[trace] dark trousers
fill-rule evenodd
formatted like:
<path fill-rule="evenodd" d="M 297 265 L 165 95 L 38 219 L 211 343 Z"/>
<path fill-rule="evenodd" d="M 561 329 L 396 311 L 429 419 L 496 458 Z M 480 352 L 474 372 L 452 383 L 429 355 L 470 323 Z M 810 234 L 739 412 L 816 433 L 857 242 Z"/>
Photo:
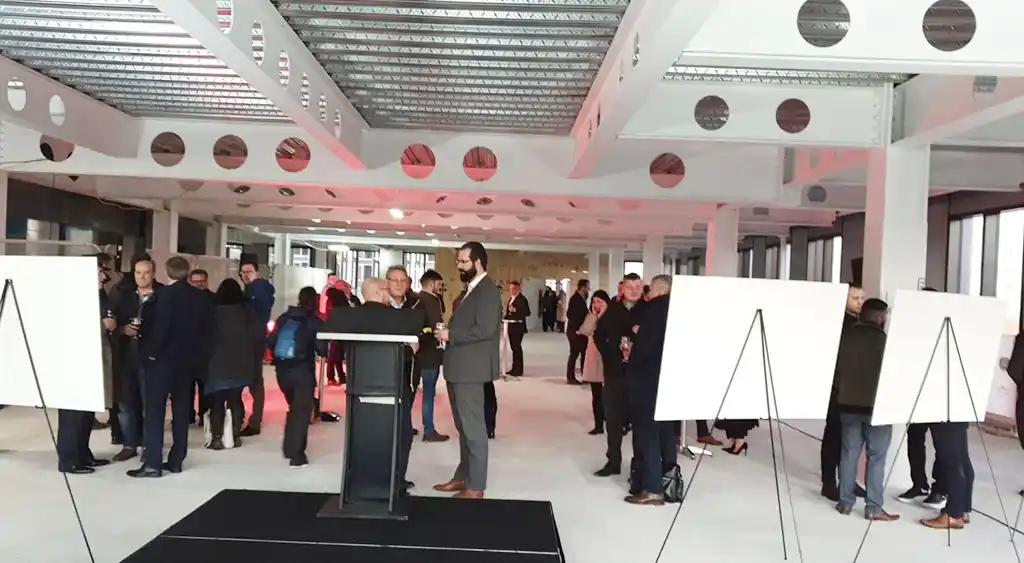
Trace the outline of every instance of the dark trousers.
<path fill-rule="evenodd" d="M 58 470 L 67 471 L 88 466 L 94 458 L 89 446 L 89 441 L 93 425 L 94 413 L 59 409 L 58 414 L 57 445 L 58 461 Z"/>
<path fill-rule="evenodd" d="M 635 461 L 638 465 L 641 491 L 659 495 L 664 493 L 662 479 L 666 470 L 677 463 L 675 433 L 673 422 L 658 422 L 654 419 L 657 388 L 656 378 L 639 374 L 630 374 L 630 395 L 633 431 L 633 447 Z"/>
<path fill-rule="evenodd" d="M 603 383 L 590 382 L 590 387 L 592 398 L 592 409 L 594 420 L 594 429 L 603 429 L 605 425 L 605 414 L 603 400 Z"/>
<path fill-rule="evenodd" d="M 556 311 L 552 310 L 550 311 L 546 311 L 542 313 L 542 321 L 543 331 L 546 332 L 550 331 L 554 332 L 556 323 Z"/>
<path fill-rule="evenodd" d="M 569 346 L 569 355 L 566 370 L 566 377 L 567 381 L 576 381 L 576 363 L 578 358 L 581 371 L 585 362 L 586 351 L 588 342 L 586 336 L 575 334 L 575 330 L 568 330 L 567 335 Z"/>
<path fill-rule="evenodd" d="M 496 430 L 496 418 L 498 406 L 494 382 L 484 383 L 484 396 L 485 422 L 488 434 L 493 435 Z"/>
<path fill-rule="evenodd" d="M 820 446 L 820 460 L 821 482 L 826 485 L 835 485 L 837 481 L 837 475 L 842 449 L 842 426 L 835 404 L 830 402 L 826 417 L 826 421 Z"/>
<path fill-rule="evenodd" d="M 327 360 L 327 379 L 338 383 L 342 383 L 346 382 L 346 376 L 344 372 L 345 348 L 343 342 L 333 341 L 330 344 Z"/>
<path fill-rule="evenodd" d="M 928 476 L 925 469 L 926 463 L 926 451 L 925 436 L 929 430 L 929 424 L 913 423 L 907 427 L 907 453 L 911 475 L 914 487 L 923 490 L 929 490 L 941 494 L 946 494 L 946 488 L 943 477 L 942 468 L 938 454 L 936 453 L 932 467 L 932 473 L 933 485 L 929 487 Z M 934 447 L 935 438 L 933 433 L 932 439 Z"/>
<path fill-rule="evenodd" d="M 226 412 L 230 409 L 232 417 L 233 436 L 237 438 L 239 434 L 244 416 L 244 406 L 242 400 L 242 387 L 217 391 L 204 396 L 204 400 L 209 406 L 211 429 L 212 436 L 217 439 L 222 438 L 225 430 Z"/>
<path fill-rule="evenodd" d="M 118 398 L 117 421 L 122 439 L 123 448 L 136 449 L 142 446 L 144 413 L 143 404 L 143 382 L 145 378 L 145 373 L 143 367 L 125 370 L 120 380 L 120 388 Z"/>
<path fill-rule="evenodd" d="M 947 503 L 943 511 L 951 517 L 960 518 L 972 512 L 973 488 L 975 475 L 970 458 L 968 440 L 968 423 L 962 422 L 933 423 L 930 427 L 937 456 L 943 468 L 943 477 L 947 490 Z"/>
<path fill-rule="evenodd" d="M 123 435 L 119 420 L 119 411 L 118 404 L 116 400 L 108 410 L 108 422 L 111 433 L 111 439 L 113 444 L 123 444 Z"/>
<path fill-rule="evenodd" d="M 628 381 L 625 375 L 619 373 L 613 374 L 606 371 L 602 388 L 603 411 L 605 416 L 607 431 L 607 448 L 606 455 L 609 465 L 616 467 L 621 467 L 621 452 L 625 426 L 629 418 L 629 396 Z"/>
<path fill-rule="evenodd" d="M 399 445 L 397 475 L 400 489 L 403 482 L 407 480 L 406 475 L 413 442 L 412 409 L 415 391 L 409 387 L 403 386 L 403 393 L 399 423 Z"/>
<path fill-rule="evenodd" d="M 192 373 L 180 371 L 171 365 L 160 362 L 147 364 L 145 371 L 143 441 L 144 448 L 143 461 L 144 465 L 153 469 L 161 469 L 163 464 L 164 429 L 167 403 L 170 398 L 172 417 L 171 424 L 172 434 L 172 445 L 167 457 L 167 465 L 180 468 L 187 454 L 188 429 L 192 407 L 192 394 L 194 383 Z"/>
<path fill-rule="evenodd" d="M 521 322 L 510 322 L 507 326 L 508 336 L 511 350 L 512 360 L 512 365 L 508 375 L 517 376 L 522 376 L 524 372 L 523 350 L 522 343 L 527 330 L 525 324 Z"/>
<path fill-rule="evenodd" d="M 254 367 L 253 381 L 249 384 L 249 389 L 252 400 L 252 412 L 249 418 L 247 426 L 257 430 L 261 428 L 265 402 L 265 385 L 263 375 L 263 353 L 267 347 L 265 339 L 256 347 L 260 352 Z"/>
<path fill-rule="evenodd" d="M 308 437 L 308 430 L 314 407 L 316 383 L 315 367 L 313 363 L 303 365 L 283 367 L 278 367 L 277 372 L 278 383 L 289 407 L 286 417 L 282 449 L 285 457 L 289 459 L 301 458 L 305 455 Z"/>
<path fill-rule="evenodd" d="M 1018 386 L 1018 388 L 1015 412 L 1016 422 L 1018 429 L 1024 428 L 1024 395 Z M 1024 448 L 1024 431 L 1018 431 L 1018 437 L 1022 448 Z"/>

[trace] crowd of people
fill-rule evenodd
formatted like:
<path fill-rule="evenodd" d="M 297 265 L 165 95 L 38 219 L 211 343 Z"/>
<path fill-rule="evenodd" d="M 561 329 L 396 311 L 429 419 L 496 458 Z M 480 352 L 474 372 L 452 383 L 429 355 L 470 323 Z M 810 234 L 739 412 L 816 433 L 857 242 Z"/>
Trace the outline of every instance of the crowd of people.
<path fill-rule="evenodd" d="M 646 287 L 640 277 L 630 273 L 618 285 L 618 293 L 613 299 L 602 289 L 591 294 L 588 280 L 580 280 L 568 306 L 567 331 L 569 342 L 567 382 L 576 383 L 577 359 L 585 381 L 591 385 L 594 428 L 590 434 L 606 434 L 606 462 L 594 475 L 606 477 L 622 473 L 622 440 L 632 427 L 633 457 L 630 469 L 630 494 L 625 500 L 631 504 L 656 505 L 678 501 L 681 486 L 676 453 L 681 440 L 681 423 L 655 421 L 654 413 L 671 288 L 671 276 L 656 275 Z M 838 513 L 851 514 L 859 497 L 865 499 L 864 518 L 874 521 L 896 521 L 899 516 L 884 509 L 885 462 L 893 431 L 892 426 L 870 424 L 886 340 L 887 304 L 879 299 L 868 299 L 860 285 L 850 285 L 821 451 L 822 496 L 833 502 Z M 939 512 L 936 517 L 919 521 L 927 527 L 941 529 L 960 529 L 970 522 L 974 476 L 968 448 L 967 423 L 948 422 L 929 424 L 911 424 L 908 430 L 908 456 L 914 485 L 896 498 L 903 503 L 918 502 Z M 697 421 L 697 441 L 706 445 L 722 445 L 725 452 L 736 456 L 748 452 L 747 434 L 758 425 L 758 420 L 717 420 L 712 426 L 725 431 L 729 443 L 724 445 L 712 435 L 706 421 Z M 934 446 L 933 484 L 929 485 L 925 465 L 925 435 L 930 432 Z M 1024 381 L 1024 344 L 1016 347 L 1008 372 L 1020 372 L 1015 379 Z M 856 482 L 861 455 L 866 458 L 865 487 Z"/>
<path fill-rule="evenodd" d="M 155 282 L 156 265 L 148 255 L 135 258 L 130 277 L 114 273 L 111 256 L 97 255 L 105 367 L 113 382 L 115 402 L 110 410 L 111 441 L 122 448 L 110 461 L 95 458 L 89 448 L 89 435 L 95 423 L 92 413 L 60 411 L 58 443 L 59 471 L 75 474 L 91 473 L 102 466 L 142 456 L 142 466 L 127 473 L 140 479 L 183 470 L 189 425 L 199 421 L 207 428 L 206 447 L 215 450 L 239 446 L 242 438 L 260 435 L 265 395 L 262 376 L 265 355 L 272 359 L 280 389 L 289 406 L 282 449 L 292 468 L 305 466 L 308 426 L 315 409 L 316 357 L 324 357 L 332 386 L 345 384 L 344 343 L 316 340 L 324 319 L 341 307 L 424 308 L 425 330 L 420 342 L 410 346 L 405 359 L 410 377 L 404 393 L 400 461 L 403 490 L 414 486 L 404 478 L 414 434 L 411 406 L 419 387 L 423 385 L 423 442 L 448 441 L 434 426 L 434 401 L 442 365 L 460 443 L 461 461 L 452 479 L 434 488 L 468 498 L 481 498 L 486 485 L 488 440 L 494 437 L 497 402 L 493 381 L 501 372 L 499 349 L 504 321 L 519 350 L 509 375 L 522 376 L 522 340 L 530 305 L 513 281 L 508 302 L 501 303 L 500 288 L 486 276 L 487 253 L 477 242 L 460 248 L 458 264 L 463 285 L 446 328 L 441 274 L 429 269 L 420 279 L 421 291 L 414 293 L 405 267 L 391 266 L 383 277 L 363 280 L 364 303 L 354 296 L 350 285 L 332 275 L 321 295 L 311 286 L 299 291 L 297 303 L 270 324 L 275 290 L 252 262 L 240 265 L 240 280 L 228 279 L 210 292 L 207 272 L 190 269 L 186 259 L 174 256 L 164 265 L 168 286 Z M 592 392 L 593 434 L 606 434 L 606 461 L 594 474 L 603 477 L 622 474 L 622 441 L 632 433 L 628 503 L 653 506 L 681 500 L 682 482 L 676 457 L 681 438 L 681 423 L 655 421 L 654 414 L 672 283 L 671 275 L 656 275 L 647 287 L 639 276 L 629 273 L 619 284 L 615 298 L 581 279 L 567 304 L 565 330 L 570 344 L 566 381 L 577 385 L 577 363 Z M 870 425 L 886 339 L 887 304 L 850 284 L 821 451 L 821 494 L 842 514 L 851 514 L 859 496 L 865 500 L 864 517 L 874 521 L 896 521 L 899 516 L 884 509 L 885 460 L 892 438 L 892 427 Z M 960 529 L 970 522 L 974 475 L 968 448 L 967 423 L 910 424 L 907 451 L 914 485 L 896 500 L 921 503 L 940 512 L 920 523 L 931 528 Z M 728 445 L 714 438 L 706 421 L 698 421 L 698 441 L 737 456 L 748 452 L 747 434 L 758 425 L 758 420 L 717 420 L 712 427 L 725 431 Z M 1024 347 L 1019 336 L 1008 370 L 1015 381 L 1024 381 Z M 935 451 L 931 485 L 925 470 L 925 436 L 930 432 Z M 172 446 L 164 459 L 165 408 L 170 399 Z M 247 420 L 241 391 L 248 387 L 253 403 Z M 865 458 L 865 486 L 856 482 L 861 455 Z"/>

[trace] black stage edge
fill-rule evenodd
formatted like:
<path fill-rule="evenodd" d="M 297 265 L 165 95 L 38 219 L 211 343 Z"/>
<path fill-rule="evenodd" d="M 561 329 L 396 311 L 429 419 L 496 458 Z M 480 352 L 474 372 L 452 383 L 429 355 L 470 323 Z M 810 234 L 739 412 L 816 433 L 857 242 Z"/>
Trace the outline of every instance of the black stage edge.
<path fill-rule="evenodd" d="M 408 521 L 318 518 L 317 513 L 332 496 L 327 494 L 237 490 L 224 490 L 126 559 L 122 563 L 243 563 L 310 561 L 347 561 L 353 563 L 564 563 L 562 548 L 550 502 L 498 500 L 466 500 L 438 497 L 407 497 Z"/>

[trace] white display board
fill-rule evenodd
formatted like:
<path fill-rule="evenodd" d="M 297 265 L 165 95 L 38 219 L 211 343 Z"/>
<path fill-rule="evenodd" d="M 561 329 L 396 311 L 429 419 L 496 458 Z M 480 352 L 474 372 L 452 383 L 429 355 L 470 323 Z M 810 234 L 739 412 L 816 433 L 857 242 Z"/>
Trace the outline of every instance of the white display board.
<path fill-rule="evenodd" d="M 720 419 L 767 419 L 769 414 L 765 391 L 760 325 L 755 325 L 741 359 L 744 341 L 758 310 L 762 311 L 778 412 L 772 409 L 771 418 L 794 419 L 824 419 L 826 415 L 844 315 L 848 285 L 832 283 L 704 276 L 674 276 L 656 407 L 656 420 L 714 419 L 725 396 Z M 730 388 L 729 381 L 735 368 L 737 373 Z"/>
<path fill-rule="evenodd" d="M 891 306 L 888 334 L 872 419 L 872 425 L 944 422 L 975 422 L 984 419 L 994 374 L 993 366 L 998 365 L 1006 307 L 999 299 L 937 292 L 902 291 L 897 291 Z M 953 341 L 949 338 L 949 361 L 947 370 L 946 353 L 947 335 L 941 330 L 946 317 L 950 318 L 960 356 Z M 935 358 L 928 369 L 934 351 Z M 919 390 L 921 394 L 915 405 Z"/>
<path fill-rule="evenodd" d="M 101 336 L 97 263 L 93 257 L 0 256 L 0 284 L 7 279 L 12 280 L 36 369 L 47 407 L 82 411 L 99 412 L 106 408 Z M 33 407 L 41 405 L 13 298 L 8 295 L 0 321 L 0 404 Z"/>

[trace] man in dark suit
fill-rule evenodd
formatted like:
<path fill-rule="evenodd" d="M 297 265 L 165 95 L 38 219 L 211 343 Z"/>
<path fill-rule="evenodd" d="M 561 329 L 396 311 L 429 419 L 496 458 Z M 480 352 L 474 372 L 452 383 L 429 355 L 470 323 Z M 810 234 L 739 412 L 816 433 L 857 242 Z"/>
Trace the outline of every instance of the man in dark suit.
<path fill-rule="evenodd" d="M 673 422 L 655 422 L 655 408 L 667 322 L 672 278 L 666 274 L 653 277 L 649 291 L 650 297 L 643 309 L 630 346 L 627 351 L 628 357 L 627 369 L 632 413 L 634 455 L 638 468 L 639 488 L 633 482 L 630 487 L 636 492 L 625 498 L 626 502 L 639 505 L 662 505 L 665 501 L 662 477 L 666 471 L 676 464 L 675 432 Z"/>
<path fill-rule="evenodd" d="M 590 287 L 588 279 L 580 279 L 577 284 L 577 289 L 570 299 L 567 306 L 565 331 L 569 344 L 569 355 L 567 363 L 566 382 L 571 385 L 581 384 L 580 380 L 576 378 L 576 362 L 578 357 L 581 372 L 585 361 L 586 349 L 588 344 L 587 337 L 579 334 L 578 331 L 589 312 L 587 301 Z"/>
<path fill-rule="evenodd" d="M 510 299 L 506 305 L 504 319 L 507 324 L 507 330 L 512 356 L 512 366 L 507 375 L 514 377 L 521 377 L 524 373 L 522 342 L 527 330 L 526 322 L 531 314 L 528 298 L 521 294 L 521 286 L 519 281 L 511 281 L 509 287 Z"/>
<path fill-rule="evenodd" d="M 425 324 L 424 331 L 420 338 L 420 347 L 416 356 L 416 367 L 419 371 L 423 388 L 422 399 L 423 442 L 443 442 L 448 440 L 449 436 L 437 432 L 434 423 L 434 410 L 437 385 L 443 354 L 435 335 L 437 324 L 444 324 L 444 304 L 438 294 L 444 278 L 436 270 L 427 270 L 420 278 L 421 290 L 418 295 L 419 305 L 425 312 Z"/>
<path fill-rule="evenodd" d="M 128 471 L 128 476 L 140 478 L 161 477 L 164 470 L 179 474 L 187 453 L 188 424 L 192 403 L 192 383 L 206 362 L 208 341 L 206 335 L 211 306 L 210 300 L 204 292 L 186 283 L 190 268 L 188 261 L 179 255 L 168 260 L 165 266 L 169 284 L 155 293 L 153 298 L 146 306 L 152 314 L 143 314 L 140 343 L 140 355 L 145 366 L 144 399 L 144 447 L 143 464 L 139 469 Z M 163 457 L 165 410 L 168 398 L 171 402 L 173 442 L 165 464 Z"/>
<path fill-rule="evenodd" d="M 458 309 L 453 313 L 451 327 L 438 331 L 437 338 L 447 344 L 444 359 L 444 371 L 453 417 L 459 434 L 460 462 L 450 481 L 434 486 L 435 491 L 456 492 L 456 497 L 471 499 L 483 498 L 487 480 L 488 446 L 485 395 L 485 385 L 493 382 L 500 372 L 501 318 L 502 310 L 500 290 L 488 276 L 486 270 L 488 259 L 485 248 L 478 242 L 468 242 L 458 251 L 457 262 L 461 280 L 468 284 Z"/>
<path fill-rule="evenodd" d="M 834 373 L 831 396 L 820 446 L 821 488 L 821 495 L 834 502 L 839 502 L 839 490 L 837 482 L 837 475 L 842 446 L 842 425 L 835 402 L 838 389 L 838 381 Z M 859 315 L 866 298 L 866 293 L 859 285 L 849 284 L 846 306 L 842 329 L 842 335 L 846 336 L 858 320 Z M 859 485 L 855 485 L 855 493 L 856 497 L 865 497 L 865 492 Z"/>

